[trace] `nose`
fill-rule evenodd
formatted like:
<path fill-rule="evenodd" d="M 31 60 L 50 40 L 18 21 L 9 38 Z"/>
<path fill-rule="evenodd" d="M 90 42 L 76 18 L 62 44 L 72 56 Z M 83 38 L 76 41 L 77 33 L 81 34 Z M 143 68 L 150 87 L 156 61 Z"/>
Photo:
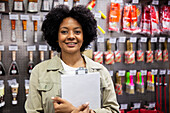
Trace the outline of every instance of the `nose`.
<path fill-rule="evenodd" d="M 75 38 L 74 32 L 72 31 L 71 30 L 68 34 L 68 35 L 67 39 L 70 40 L 74 40 Z"/>

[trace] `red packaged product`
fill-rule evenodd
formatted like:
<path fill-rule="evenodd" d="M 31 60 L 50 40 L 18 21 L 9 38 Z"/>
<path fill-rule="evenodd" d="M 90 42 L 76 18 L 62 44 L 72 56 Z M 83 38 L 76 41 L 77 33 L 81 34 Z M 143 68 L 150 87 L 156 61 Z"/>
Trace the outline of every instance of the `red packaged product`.
<path fill-rule="evenodd" d="M 157 35 L 161 34 L 160 33 L 159 24 L 159 19 L 158 8 L 156 6 L 152 6 L 152 4 L 150 8 L 151 18 L 151 34 L 152 36 Z"/>
<path fill-rule="evenodd" d="M 150 32 L 151 29 L 150 26 L 151 28 L 150 22 L 151 24 L 150 19 L 151 21 L 150 10 L 150 6 L 148 5 L 149 6 L 144 6 L 144 10 L 142 16 L 142 32 L 140 33 L 144 34 L 149 35 L 151 34 L 151 30 Z"/>
<path fill-rule="evenodd" d="M 118 3 L 111 2 L 110 10 L 109 19 L 109 31 L 115 31 L 120 32 L 121 17 L 121 12 L 122 8 L 121 10 L 121 5 Z"/>
<path fill-rule="evenodd" d="M 161 27 L 160 25 L 161 29 L 161 34 L 170 34 L 169 30 L 170 32 L 170 6 L 165 6 L 164 4 L 161 8 L 160 13 L 160 21 Z"/>
<path fill-rule="evenodd" d="M 131 33 L 131 5 L 127 4 L 124 6 L 123 20 L 123 31 L 125 31 Z"/>

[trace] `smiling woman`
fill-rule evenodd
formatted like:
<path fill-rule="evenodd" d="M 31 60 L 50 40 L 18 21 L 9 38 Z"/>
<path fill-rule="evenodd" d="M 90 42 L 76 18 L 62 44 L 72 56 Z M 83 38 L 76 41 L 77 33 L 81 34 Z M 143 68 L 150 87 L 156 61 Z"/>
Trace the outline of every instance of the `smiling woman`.
<path fill-rule="evenodd" d="M 72 17 L 68 17 L 64 19 L 60 25 L 58 35 L 58 42 L 61 49 L 61 53 L 64 54 L 76 54 L 78 52 L 79 55 L 80 53 L 80 49 L 83 43 L 83 33 L 81 25 L 73 18 Z"/>
<path fill-rule="evenodd" d="M 42 62 L 34 67 L 30 77 L 30 86 L 29 95 L 27 99 L 25 104 L 25 108 L 27 113 L 42 113 L 40 112 L 47 113 L 115 113 L 115 112 L 119 113 L 119 106 L 117 102 L 116 96 L 112 80 L 108 71 L 104 66 L 98 63 L 93 61 L 84 55 L 80 53 L 85 50 L 85 49 L 96 37 L 96 27 L 97 29 L 96 21 L 93 14 L 84 6 L 79 6 L 73 7 L 70 11 L 67 6 L 63 5 L 59 5 L 59 6 L 53 9 L 48 13 L 44 22 L 43 23 L 42 28 L 43 34 L 48 43 L 51 47 L 56 49 L 60 54 L 49 60 Z M 94 72 L 98 71 L 100 74 L 101 83 L 100 87 L 101 91 L 101 100 L 102 104 L 101 107 L 93 110 L 89 108 L 89 104 L 83 104 L 78 107 L 72 106 L 74 105 L 66 100 L 61 98 L 61 73 L 70 73 L 80 67 L 84 67 L 90 72 Z"/>

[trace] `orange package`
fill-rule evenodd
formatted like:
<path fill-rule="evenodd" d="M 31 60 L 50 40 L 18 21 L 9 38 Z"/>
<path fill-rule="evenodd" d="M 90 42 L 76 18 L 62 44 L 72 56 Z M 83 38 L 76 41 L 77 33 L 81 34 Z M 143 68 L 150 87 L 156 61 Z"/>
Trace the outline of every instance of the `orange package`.
<path fill-rule="evenodd" d="M 115 31 L 120 32 L 120 24 L 121 20 L 120 22 L 121 16 L 121 7 L 119 3 L 117 3 L 111 2 L 110 10 L 109 19 L 109 31 Z"/>
<path fill-rule="evenodd" d="M 125 31 L 131 33 L 131 5 L 125 5 L 124 7 L 123 20 L 123 31 Z"/>
<path fill-rule="evenodd" d="M 141 32 L 140 24 L 141 16 L 141 6 L 139 5 L 132 5 L 131 8 L 131 29 L 132 33 L 137 33 Z"/>

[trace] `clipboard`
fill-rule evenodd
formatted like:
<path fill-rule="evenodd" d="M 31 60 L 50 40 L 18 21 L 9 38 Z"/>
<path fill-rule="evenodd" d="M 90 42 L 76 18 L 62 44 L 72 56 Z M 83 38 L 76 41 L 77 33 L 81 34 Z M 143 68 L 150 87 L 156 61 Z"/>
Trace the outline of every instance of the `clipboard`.
<path fill-rule="evenodd" d="M 89 102 L 89 105 L 90 109 L 96 109 L 101 107 L 100 87 L 100 74 L 99 72 L 87 73 L 87 69 L 79 68 L 80 69 L 76 70 L 76 74 L 75 75 L 71 74 L 62 74 L 61 77 L 61 95 L 63 99 L 65 99 L 71 103 L 76 107 L 80 106 L 81 105 L 87 103 L 85 102 Z"/>

